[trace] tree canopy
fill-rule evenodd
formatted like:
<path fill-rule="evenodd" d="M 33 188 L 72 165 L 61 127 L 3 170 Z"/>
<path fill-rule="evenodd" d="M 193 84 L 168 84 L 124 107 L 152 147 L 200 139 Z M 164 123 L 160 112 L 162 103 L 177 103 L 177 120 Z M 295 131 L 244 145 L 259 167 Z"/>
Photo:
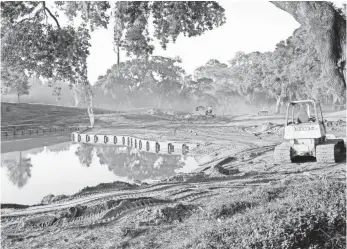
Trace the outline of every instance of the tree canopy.
<path fill-rule="evenodd" d="M 90 41 L 90 33 L 97 28 L 106 28 L 111 18 L 115 18 L 121 21 L 115 22 L 115 28 L 119 30 L 114 37 L 116 43 L 121 43 L 121 48 L 125 50 L 131 55 L 138 57 L 151 55 L 154 48 L 152 44 L 153 38 L 159 39 L 162 47 L 166 47 L 167 43 L 176 40 L 179 34 L 190 36 L 196 36 L 221 25 L 225 22 L 224 9 L 215 2 L 118 2 L 113 6 L 108 2 L 103 1 L 93 2 L 56 2 L 50 7 L 44 2 L 1 2 L 1 40 L 2 70 L 13 71 L 23 71 L 56 81 L 64 80 L 71 84 L 82 84 L 87 82 L 87 70 L 86 59 L 89 54 Z M 76 26 L 71 24 L 63 25 L 59 22 L 59 16 L 62 12 L 70 21 L 81 19 L 81 24 Z M 149 18 L 151 14 L 153 17 L 154 33 L 152 38 L 148 32 Z M 50 8 L 56 9 L 54 13 Z"/>

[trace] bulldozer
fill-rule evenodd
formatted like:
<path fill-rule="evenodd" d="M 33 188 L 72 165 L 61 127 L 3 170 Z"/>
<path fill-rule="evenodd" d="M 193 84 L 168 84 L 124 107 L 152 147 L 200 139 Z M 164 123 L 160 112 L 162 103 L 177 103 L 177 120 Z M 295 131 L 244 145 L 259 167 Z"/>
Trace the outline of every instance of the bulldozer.
<path fill-rule="evenodd" d="M 291 162 L 296 157 L 308 156 L 315 157 L 317 162 L 334 163 L 340 161 L 345 156 L 346 148 L 343 139 L 337 139 L 333 134 L 326 134 L 326 128 L 324 121 L 320 103 L 313 100 L 301 100 L 299 101 L 292 101 L 288 104 L 286 116 L 286 121 L 284 127 L 284 139 L 286 141 L 277 146 L 274 151 L 274 158 L 275 162 Z"/>

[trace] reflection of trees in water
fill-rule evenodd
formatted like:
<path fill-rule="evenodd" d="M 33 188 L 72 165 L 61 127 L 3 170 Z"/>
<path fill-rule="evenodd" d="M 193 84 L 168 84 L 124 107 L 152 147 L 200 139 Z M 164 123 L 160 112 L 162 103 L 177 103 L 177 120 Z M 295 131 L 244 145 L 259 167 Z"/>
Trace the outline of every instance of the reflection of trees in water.
<path fill-rule="evenodd" d="M 123 147 L 100 147 L 102 146 L 96 148 L 97 154 L 99 158 L 101 164 L 105 164 L 108 165 L 109 170 L 114 172 L 117 176 L 124 176 L 138 180 L 142 180 L 150 178 L 165 177 L 171 176 L 175 173 L 174 170 L 183 166 L 181 160 L 181 156 L 173 155 L 164 155 L 152 153 L 145 152 L 141 152 L 136 149 L 131 149 Z"/>
<path fill-rule="evenodd" d="M 88 167 L 90 166 L 92 162 L 93 154 L 94 147 L 92 145 L 82 144 L 84 143 L 80 144 L 80 145 L 75 153 L 78 157 L 79 158 L 79 162 L 84 166 Z"/>
<path fill-rule="evenodd" d="M 1 165 L 6 167 L 8 171 L 8 176 L 11 182 L 15 185 L 21 188 L 26 185 L 26 184 L 28 180 L 31 176 L 31 169 L 32 165 L 31 163 L 31 159 L 29 158 L 22 157 L 21 150 L 19 153 L 19 158 L 13 159 L 3 160 Z"/>

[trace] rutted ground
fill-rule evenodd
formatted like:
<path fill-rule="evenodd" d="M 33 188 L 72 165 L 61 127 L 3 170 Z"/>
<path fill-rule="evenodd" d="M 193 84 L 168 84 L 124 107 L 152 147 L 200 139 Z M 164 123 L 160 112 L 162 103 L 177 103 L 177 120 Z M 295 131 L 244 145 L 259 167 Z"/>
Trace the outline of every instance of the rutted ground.
<path fill-rule="evenodd" d="M 238 228 L 232 231 L 227 230 L 231 221 L 238 225 L 246 217 L 256 217 L 254 226 L 261 235 L 260 223 L 256 221 L 258 216 L 267 210 L 278 211 L 281 222 L 288 222 L 280 214 L 286 208 L 286 217 L 291 217 L 291 212 L 296 215 L 305 215 L 309 211 L 319 218 L 321 208 L 329 209 L 328 219 L 336 220 L 331 224 L 338 224 L 341 214 L 340 209 L 336 210 L 329 203 L 339 202 L 341 207 L 345 206 L 343 195 L 330 195 L 337 192 L 335 188 L 344 189 L 345 171 L 345 161 L 331 164 L 320 164 L 309 159 L 300 162 L 279 165 L 273 162 L 273 148 L 281 142 L 282 128 L 280 124 L 281 117 L 267 117 L 255 119 L 249 116 L 236 118 L 231 116 L 211 118 L 206 119 L 196 116 L 129 114 L 127 115 L 98 115 L 99 126 L 90 131 L 97 133 L 108 131 L 151 139 L 188 141 L 198 143 L 199 147 L 191 152 L 201 166 L 197 172 L 174 176 L 155 184 L 130 184 L 114 183 L 86 189 L 72 196 L 48 199 L 45 205 L 7 211 L 2 217 L 2 243 L 5 248 L 188 248 L 233 248 L 249 247 L 258 248 L 275 243 L 274 248 L 288 248 L 303 245 L 297 243 L 296 233 L 286 231 L 287 235 L 294 234 L 295 240 L 284 239 L 279 235 L 264 238 L 259 235 L 250 236 L 255 241 L 241 241 Z M 332 234 L 327 226 L 334 230 L 328 220 L 323 231 L 335 240 L 328 245 L 341 245 L 342 230 Z M 331 131 L 340 137 L 345 133 L 345 124 L 339 124 Z M 320 202 L 317 193 L 326 193 L 328 197 Z M 322 245 L 322 242 L 309 242 L 313 245 Z M 302 210 L 293 210 L 300 207 L 299 203 L 303 203 Z M 234 235 L 233 246 L 228 247 Z M 312 206 L 311 210 L 306 210 L 307 206 Z M 274 222 L 275 217 L 267 217 Z M 269 230 L 264 223 L 264 230 Z M 212 240 L 205 240 L 211 235 Z"/>

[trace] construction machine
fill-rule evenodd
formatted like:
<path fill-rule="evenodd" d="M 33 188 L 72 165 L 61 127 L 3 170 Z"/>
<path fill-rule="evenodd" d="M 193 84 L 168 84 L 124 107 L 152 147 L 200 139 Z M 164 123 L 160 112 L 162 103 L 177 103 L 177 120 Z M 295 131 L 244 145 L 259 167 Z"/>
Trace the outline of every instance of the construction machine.
<path fill-rule="evenodd" d="M 346 150 L 343 139 L 336 139 L 334 135 L 326 134 L 326 129 L 321 108 L 320 103 L 313 100 L 302 100 L 300 101 L 293 101 L 288 104 L 284 129 L 284 138 L 286 141 L 276 147 L 274 153 L 274 158 L 276 162 L 292 162 L 293 158 L 299 156 L 311 156 L 315 157 L 317 162 L 323 162 L 332 163 L 340 161 L 345 154 Z"/>

